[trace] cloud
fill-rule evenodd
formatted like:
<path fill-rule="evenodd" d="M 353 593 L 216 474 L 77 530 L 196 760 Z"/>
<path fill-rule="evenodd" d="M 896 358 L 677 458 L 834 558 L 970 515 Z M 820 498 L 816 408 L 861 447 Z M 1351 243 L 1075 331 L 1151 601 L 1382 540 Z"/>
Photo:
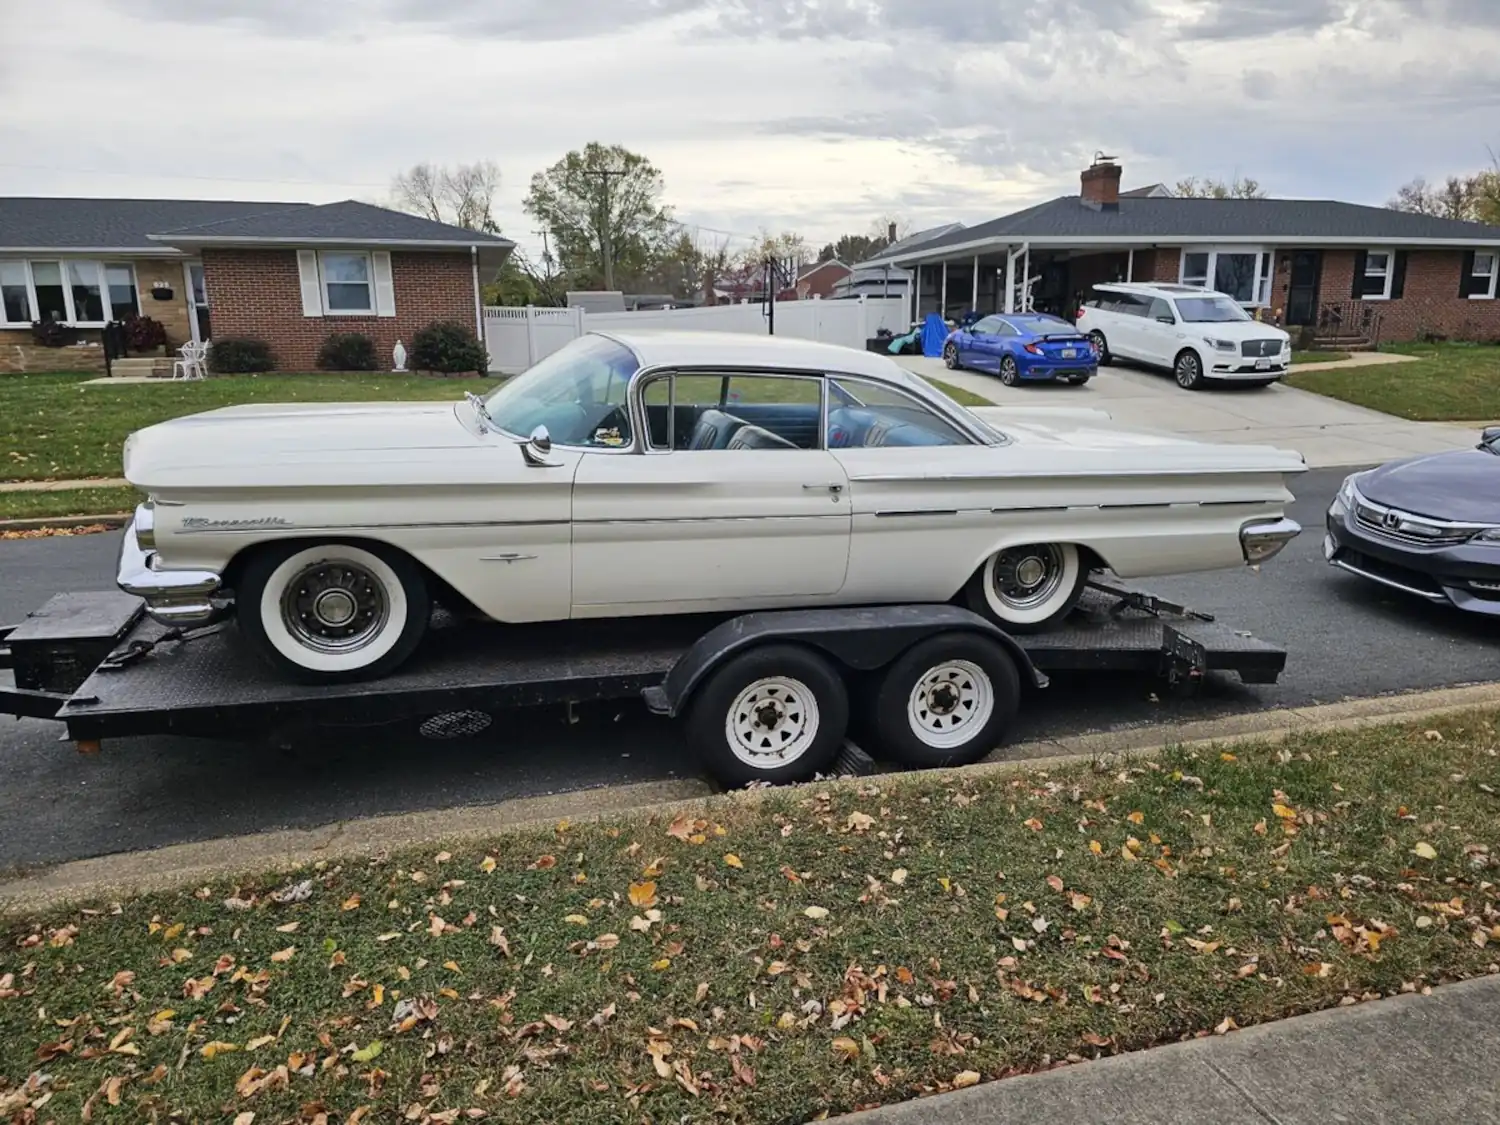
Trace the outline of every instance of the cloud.
<path fill-rule="evenodd" d="M 1306 34 L 1346 21 L 1351 6 L 1348 0 L 1203 0 L 1197 18 L 1183 25 L 1183 38 L 1239 40 L 1284 33 Z"/>

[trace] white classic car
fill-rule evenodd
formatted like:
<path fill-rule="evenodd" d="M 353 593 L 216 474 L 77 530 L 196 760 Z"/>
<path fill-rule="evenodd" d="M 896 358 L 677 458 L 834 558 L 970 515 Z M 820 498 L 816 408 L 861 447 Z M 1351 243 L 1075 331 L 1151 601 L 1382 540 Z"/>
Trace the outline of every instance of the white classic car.
<path fill-rule="evenodd" d="M 826 344 L 716 333 L 586 334 L 484 397 L 445 403 L 250 405 L 220 409 L 145 428 L 125 443 L 124 476 L 148 496 L 125 533 L 117 581 L 163 623 L 203 624 L 232 611 L 250 643 L 285 674 L 309 681 L 378 677 L 406 660 L 427 629 L 433 600 L 505 623 L 812 606 L 959 601 L 1011 631 L 1046 629 L 1071 611 L 1091 571 L 1105 567 L 1123 577 L 1225 568 L 1268 559 L 1301 529 L 1284 516 L 1288 477 L 1306 468 L 1299 454 L 1273 448 L 1208 444 L 1114 427 L 1102 412 L 1001 409 L 983 421 L 886 357 Z"/>

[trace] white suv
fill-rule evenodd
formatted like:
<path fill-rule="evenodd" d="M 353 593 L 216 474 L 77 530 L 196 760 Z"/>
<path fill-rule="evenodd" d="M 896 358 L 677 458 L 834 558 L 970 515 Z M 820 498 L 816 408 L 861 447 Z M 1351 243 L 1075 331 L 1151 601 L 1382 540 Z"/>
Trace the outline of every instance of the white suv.
<path fill-rule="evenodd" d="M 1117 357 L 1171 370 L 1181 388 L 1200 389 L 1210 380 L 1230 380 L 1262 386 L 1275 382 L 1290 366 L 1290 336 L 1281 329 L 1253 320 L 1230 295 L 1190 286 L 1170 284 L 1114 283 L 1097 285 L 1078 311 L 1076 327 L 1091 338 L 1102 366 Z"/>

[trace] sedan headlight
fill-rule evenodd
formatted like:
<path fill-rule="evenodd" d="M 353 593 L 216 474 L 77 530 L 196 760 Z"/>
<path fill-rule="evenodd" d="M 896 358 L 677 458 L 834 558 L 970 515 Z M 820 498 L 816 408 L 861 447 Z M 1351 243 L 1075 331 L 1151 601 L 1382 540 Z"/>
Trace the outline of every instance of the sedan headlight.
<path fill-rule="evenodd" d="M 1216 350 L 1224 352 L 1232 353 L 1237 350 L 1237 345 L 1232 341 L 1219 339 L 1208 337 L 1207 342 L 1213 346 Z"/>
<path fill-rule="evenodd" d="M 1472 542 L 1495 543 L 1500 544 L 1500 527 L 1492 527 L 1481 531 L 1472 537 Z"/>
<path fill-rule="evenodd" d="M 1354 507 L 1356 499 L 1355 481 L 1362 473 L 1354 473 L 1345 478 L 1331 506 L 1330 514 L 1336 517 L 1341 517 Z"/>

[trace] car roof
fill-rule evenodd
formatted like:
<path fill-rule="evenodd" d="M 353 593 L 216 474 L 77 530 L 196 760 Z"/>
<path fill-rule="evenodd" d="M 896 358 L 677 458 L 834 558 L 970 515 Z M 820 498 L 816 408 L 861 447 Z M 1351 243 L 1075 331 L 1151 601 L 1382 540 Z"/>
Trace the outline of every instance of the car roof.
<path fill-rule="evenodd" d="M 1220 296 L 1224 294 L 1203 287 L 1171 283 L 1110 282 L 1093 285 L 1095 291 L 1116 292 L 1156 295 L 1169 297 L 1182 296 Z"/>
<path fill-rule="evenodd" d="M 836 345 L 788 337 L 712 331 L 620 331 L 612 330 L 593 330 L 631 349 L 643 367 L 684 366 L 762 367 L 815 373 L 838 372 L 868 377 L 909 387 L 917 379 L 887 356 Z"/>

